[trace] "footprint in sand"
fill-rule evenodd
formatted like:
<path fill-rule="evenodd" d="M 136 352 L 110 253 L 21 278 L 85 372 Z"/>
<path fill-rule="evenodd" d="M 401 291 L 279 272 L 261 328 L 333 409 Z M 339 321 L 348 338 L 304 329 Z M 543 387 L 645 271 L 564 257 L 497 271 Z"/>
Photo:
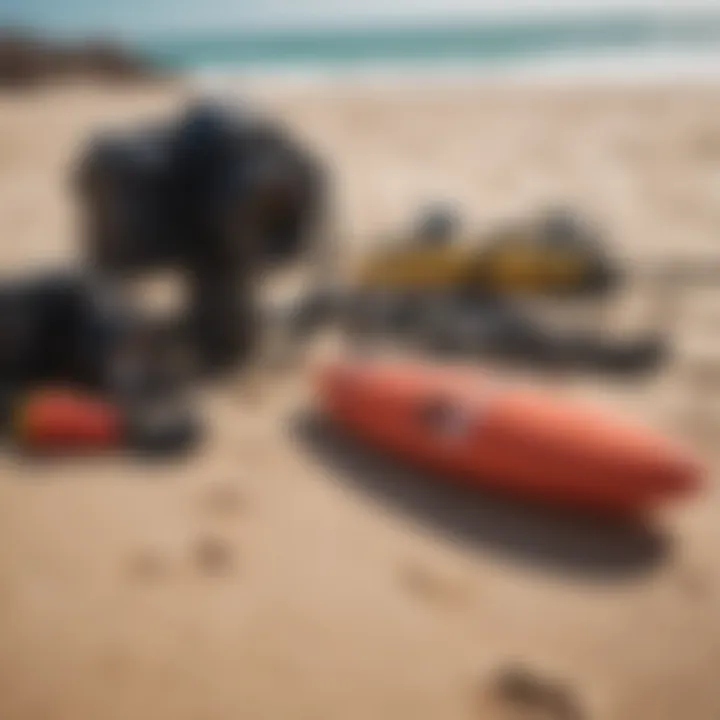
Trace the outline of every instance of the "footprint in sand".
<path fill-rule="evenodd" d="M 148 582 L 157 580 L 167 575 L 169 568 L 169 564 L 167 560 L 159 551 L 151 549 L 141 549 L 131 555 L 127 563 L 127 568 L 129 576 L 134 580 L 142 582 Z"/>
<path fill-rule="evenodd" d="M 509 720 L 588 720 L 588 716 L 583 708 L 575 691 L 566 683 L 562 683 L 542 676 L 527 667 L 519 665 L 510 665 L 502 668 L 495 673 L 488 684 L 483 684 L 480 701 L 478 708 L 480 717 L 485 716 L 492 708 L 493 716 Z"/>
<path fill-rule="evenodd" d="M 246 508 L 247 502 L 239 488 L 231 482 L 217 482 L 204 489 L 199 501 L 203 510 L 216 517 L 228 517 L 235 516 L 241 512 Z"/>
<path fill-rule="evenodd" d="M 236 568 L 236 559 L 234 549 L 228 541 L 218 536 L 207 535 L 197 539 L 191 549 L 193 564 L 200 573 L 207 576 L 218 576 L 230 574 Z"/>
<path fill-rule="evenodd" d="M 421 600 L 449 607 L 455 607 L 464 604 L 469 598 L 471 594 L 471 586 L 467 580 L 438 572 L 424 565 L 414 562 L 407 562 L 398 569 L 398 577 L 403 588 L 413 596 Z"/>

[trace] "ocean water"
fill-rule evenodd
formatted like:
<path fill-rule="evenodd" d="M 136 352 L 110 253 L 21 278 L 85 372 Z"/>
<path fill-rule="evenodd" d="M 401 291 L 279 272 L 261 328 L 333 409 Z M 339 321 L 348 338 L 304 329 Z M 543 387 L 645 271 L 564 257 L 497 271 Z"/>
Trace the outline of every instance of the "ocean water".
<path fill-rule="evenodd" d="M 581 75 L 599 72 L 619 77 L 633 72 L 666 76 L 673 73 L 702 74 L 720 79 L 720 12 L 716 17 L 663 19 L 652 15 L 628 14 L 574 18 L 523 19 L 415 26 L 243 31 L 177 34 L 169 37 L 146 38 L 135 43 L 138 51 L 152 62 L 167 68 L 199 72 L 229 72 L 291 74 L 299 76 L 323 75 L 416 73 L 458 74 L 518 72 L 526 75 L 576 72 Z"/>
<path fill-rule="evenodd" d="M 223 0 L 186 3 L 182 0 L 128 0 L 121 4 L 81 0 L 3 0 L 10 5 L 0 12 L 0 25 L 23 25 L 61 36 L 93 34 L 116 35 L 152 63 L 168 69 L 201 74 L 280 75 L 302 77 L 361 75 L 426 74 L 450 75 L 518 73 L 522 75 L 612 75 L 618 79 L 634 76 L 702 75 L 720 79 L 720 3 L 691 11 L 683 0 L 647 0 L 640 9 L 628 10 L 615 0 L 566 2 L 553 12 L 533 13 L 516 11 L 530 0 L 506 0 L 505 8 L 515 8 L 516 12 L 486 12 L 491 4 L 480 0 L 395 0 L 393 8 L 405 9 L 366 23 L 358 12 L 365 6 L 391 6 L 384 0 L 299 0 L 239 0 L 230 5 Z M 460 12 L 470 6 L 485 12 Z M 435 13 L 419 13 L 419 9 L 435 9 Z"/>

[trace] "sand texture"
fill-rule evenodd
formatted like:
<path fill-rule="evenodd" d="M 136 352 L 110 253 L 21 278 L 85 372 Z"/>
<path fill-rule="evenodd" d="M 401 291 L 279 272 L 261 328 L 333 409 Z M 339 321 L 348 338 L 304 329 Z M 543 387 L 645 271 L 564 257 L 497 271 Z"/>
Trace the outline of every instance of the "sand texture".
<path fill-rule="evenodd" d="M 673 325 L 679 355 L 660 378 L 640 385 L 576 382 L 573 389 L 688 439 L 708 463 L 710 484 L 702 497 L 659 518 L 651 529 L 616 531 L 495 500 L 457 493 L 367 457 L 302 414 L 311 398 L 303 370 L 262 378 L 254 393 L 232 384 L 207 391 L 204 403 L 211 433 L 201 452 L 190 460 L 157 468 L 122 459 L 17 464 L 8 454 L 0 463 L 0 719 L 7 720 L 497 720 L 520 718 L 624 720 L 717 720 L 720 716 L 720 521 L 720 496 L 714 487 L 711 403 L 719 381 L 713 377 L 720 304 L 711 290 L 696 289 L 682 297 L 681 320 Z M 479 227 L 559 201 L 572 203 L 602 221 L 618 254 L 637 265 L 682 253 L 713 253 L 720 228 L 720 88 L 489 88 L 309 88 L 257 94 L 260 101 L 329 159 L 336 178 L 336 208 L 348 251 L 411 220 L 417 205 L 437 197 L 456 200 L 470 225 Z M 0 262 L 7 270 L 63 261 L 74 254 L 76 235 L 67 164 L 92 129 L 171 111 L 186 91 L 181 88 L 108 89 L 79 87 L 0 96 Z M 561 684 L 566 701 L 520 700 L 497 688 L 496 672 L 515 664 Z"/>

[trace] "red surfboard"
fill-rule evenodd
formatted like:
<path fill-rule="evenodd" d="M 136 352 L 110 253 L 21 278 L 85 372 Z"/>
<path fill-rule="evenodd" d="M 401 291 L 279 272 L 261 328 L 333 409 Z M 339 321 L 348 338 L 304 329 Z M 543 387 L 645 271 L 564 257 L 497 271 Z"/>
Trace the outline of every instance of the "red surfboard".
<path fill-rule="evenodd" d="M 474 369 L 449 368 L 410 361 L 340 361 L 320 371 L 318 387 L 321 406 L 340 426 L 375 447 L 453 481 L 501 491 L 549 503 L 631 514 L 695 492 L 699 485 L 700 468 L 688 452 L 668 440 L 598 410 L 526 387 L 501 385 Z"/>

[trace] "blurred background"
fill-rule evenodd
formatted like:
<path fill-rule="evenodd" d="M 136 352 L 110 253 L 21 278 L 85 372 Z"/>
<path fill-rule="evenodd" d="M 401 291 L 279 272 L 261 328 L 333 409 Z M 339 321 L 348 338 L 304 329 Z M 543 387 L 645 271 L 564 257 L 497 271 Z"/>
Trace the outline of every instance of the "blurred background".
<path fill-rule="evenodd" d="M 253 147 L 282 147 L 280 183 L 247 206 L 280 209 L 274 198 L 322 186 L 325 205 L 321 243 L 296 241 L 298 254 L 312 246 L 314 262 L 269 267 L 244 255 L 228 286 L 256 292 L 263 348 L 228 377 L 193 387 L 204 439 L 191 453 L 163 462 L 105 452 L 85 457 L 18 457 L 11 436 L 0 458 L 0 715 L 3 720 L 230 720 L 237 718 L 424 720 L 490 719 L 718 720 L 720 704 L 715 670 L 720 659 L 718 495 L 715 491 L 720 257 L 720 6 L 717 2 L 533 0 L 264 0 L 152 0 L 105 4 L 85 0 L 3 0 L 0 17 L 0 270 L 10 278 L 87 263 L 87 249 L 109 249 L 85 234 L 110 177 L 125 240 L 143 239 L 158 257 L 146 263 L 196 269 L 173 243 L 188 229 L 181 201 L 161 205 L 142 182 L 165 162 L 152 152 L 186 137 L 202 161 L 207 115 L 182 115 L 190 102 L 232 103 L 239 116 L 277 124 L 280 135 L 262 143 L 243 122 L 237 131 Z M 619 282 L 589 297 L 522 296 L 503 317 L 501 340 L 486 341 L 486 328 L 452 331 L 465 315 L 430 294 L 419 312 L 433 345 L 449 342 L 465 361 L 596 405 L 684 445 L 706 469 L 703 492 L 630 525 L 563 513 L 452 487 L 374 456 L 307 418 L 314 397 L 314 361 L 337 353 L 343 339 L 329 331 L 305 338 L 281 364 L 267 347 L 276 335 L 265 305 L 298 301 L 298 293 L 354 288 L 355 267 L 392 244 L 439 239 L 479 249 L 522 236 L 543 245 L 556 217 L 572 217 L 593 232 L 571 237 Z M 223 255 L 209 274 L 192 274 L 203 309 L 193 321 L 205 330 L 235 295 L 210 297 L 227 259 Z M 127 145 L 79 190 L 75 173 L 97 136 L 130 138 Z M 386 325 L 379 346 L 415 358 L 429 349 Z M 15 344 L 15 303 L 1 304 L 0 358 Z M 128 133 L 153 125 L 191 130 L 148 145 Z M 189 195 L 219 197 L 219 172 L 204 167 Z M 201 206 L 213 222 L 234 208 L 209 202 Z M 643 349 L 623 354 L 609 344 L 639 339 Z M 537 363 L 567 352 L 577 365 Z M 650 359 L 653 371 L 635 374 L 620 371 Z M 18 297 L 2 280 L 0 297 Z"/>
<path fill-rule="evenodd" d="M 338 70 L 387 71 L 391 67 L 416 70 L 509 69 L 537 70 L 562 59 L 575 70 L 625 66 L 633 59 L 636 70 L 661 70 L 661 60 L 679 62 L 707 72 L 716 48 L 718 29 L 717 8 L 713 2 L 673 2 L 669 0 L 636 0 L 630 3 L 618 2 L 515 0 L 504 3 L 458 0 L 447 2 L 431 0 L 384 3 L 328 2 L 317 0 L 292 3 L 281 0 L 265 3 L 229 3 L 216 1 L 182 7 L 170 2 L 131 2 L 109 9 L 78 1 L 61 5 L 38 2 L 4 4 L 2 25 L 44 32 L 70 40 L 96 35 L 122 40 L 143 56 L 170 67 L 206 71 L 274 71 L 296 74 L 326 74 Z"/>

